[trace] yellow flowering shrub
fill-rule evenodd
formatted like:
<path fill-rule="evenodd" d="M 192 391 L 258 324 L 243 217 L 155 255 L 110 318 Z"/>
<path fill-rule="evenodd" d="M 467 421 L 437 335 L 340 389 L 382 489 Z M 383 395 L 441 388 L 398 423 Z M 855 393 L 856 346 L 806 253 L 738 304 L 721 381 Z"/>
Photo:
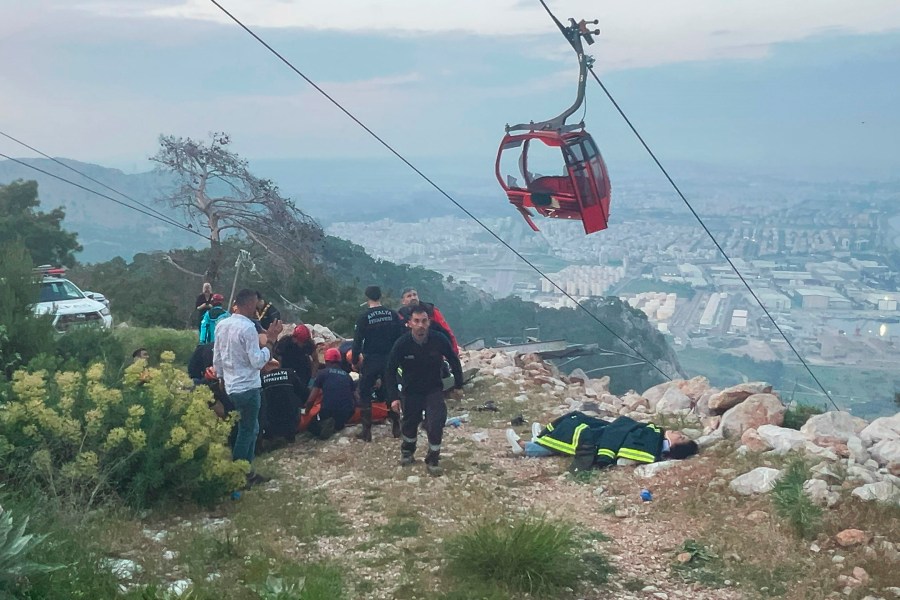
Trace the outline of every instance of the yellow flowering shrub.
<path fill-rule="evenodd" d="M 171 497 L 210 503 L 242 485 L 249 466 L 243 461 L 233 462 L 227 444 L 233 421 L 221 421 L 208 407 L 212 397 L 207 387 L 195 388 L 186 374 L 174 366 L 175 353 L 163 352 L 159 368 L 149 368 L 143 360 L 126 367 L 120 385 L 109 387 L 102 364 L 93 364 L 83 372 L 60 372 L 51 376 L 45 371 L 13 373 L 9 400 L 0 406 L 0 478 L 7 481 L 37 485 L 42 491 L 87 507 L 103 498 L 118 497 L 135 506 L 146 506 Z"/>

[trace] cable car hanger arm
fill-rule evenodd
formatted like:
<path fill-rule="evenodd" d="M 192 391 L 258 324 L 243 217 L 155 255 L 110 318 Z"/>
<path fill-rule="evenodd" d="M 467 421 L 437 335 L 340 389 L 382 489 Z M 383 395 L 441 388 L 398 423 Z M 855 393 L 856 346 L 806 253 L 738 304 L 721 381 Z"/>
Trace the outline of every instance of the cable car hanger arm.
<path fill-rule="evenodd" d="M 539 0 L 541 4 L 575 51 L 579 62 L 579 77 L 577 94 L 574 103 L 566 110 L 556 117 L 545 121 L 524 123 L 506 127 L 506 131 L 547 131 L 552 130 L 565 131 L 583 128 L 583 123 L 566 126 L 566 120 L 580 108 L 584 100 L 588 69 L 593 65 L 594 59 L 584 53 L 582 38 L 590 45 L 594 43 L 593 35 L 600 35 L 600 29 L 589 30 L 587 27 L 588 23 L 597 24 L 599 20 L 588 21 L 582 20 L 577 23 L 570 17 L 570 25 L 566 26 L 561 23 L 550 10 L 544 0 Z"/>

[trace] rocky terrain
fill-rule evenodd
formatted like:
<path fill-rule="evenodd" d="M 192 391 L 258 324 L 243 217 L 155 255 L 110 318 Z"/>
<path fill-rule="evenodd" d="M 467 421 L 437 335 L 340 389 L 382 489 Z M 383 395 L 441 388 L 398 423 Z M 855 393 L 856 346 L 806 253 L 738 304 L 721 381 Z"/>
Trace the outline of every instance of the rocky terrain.
<path fill-rule="evenodd" d="M 149 578 L 164 580 L 175 593 L 197 581 L 231 577 L 225 559 L 198 558 L 198 544 L 211 544 L 247 564 L 261 548 L 299 564 L 339 565 L 348 598 L 446 598 L 455 583 L 445 572 L 444 542 L 460 531 L 491 520 L 529 515 L 576 524 L 585 549 L 606 557 L 613 570 L 607 582 L 575 581 L 565 598 L 735 599 L 760 597 L 900 599 L 900 414 L 868 423 L 841 411 L 812 416 L 799 430 L 783 427 L 787 408 L 766 383 L 753 381 L 718 391 L 703 378 L 668 382 L 640 392 L 610 395 L 608 378 L 592 379 L 578 371 L 565 375 L 536 356 L 484 350 L 464 353 L 464 368 L 479 370 L 459 399 L 449 400 L 450 415 L 463 417 L 446 431 L 442 477 L 428 477 L 421 462 L 405 468 L 398 466 L 399 445 L 384 426 L 375 428 L 375 442 L 366 445 L 353 439 L 354 427 L 325 442 L 306 438 L 261 457 L 257 468 L 273 476 L 273 481 L 214 511 L 124 524 L 111 542 L 125 589 Z M 572 476 L 565 457 L 531 459 L 512 456 L 503 433 L 513 420 L 524 438 L 533 420 L 544 423 L 572 409 L 607 418 L 622 415 L 681 429 L 701 444 L 700 456 L 639 467 L 624 466 Z M 776 510 L 771 491 L 799 457 L 810 472 L 802 490 L 823 510 L 820 525 L 809 535 L 798 534 Z M 653 501 L 642 502 L 639 493 L 651 489 Z"/>

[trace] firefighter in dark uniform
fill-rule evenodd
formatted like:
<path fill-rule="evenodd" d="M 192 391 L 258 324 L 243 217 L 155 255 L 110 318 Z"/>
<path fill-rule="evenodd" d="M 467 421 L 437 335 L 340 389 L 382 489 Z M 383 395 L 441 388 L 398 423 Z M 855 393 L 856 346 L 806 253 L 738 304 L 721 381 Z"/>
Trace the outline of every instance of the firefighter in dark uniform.
<path fill-rule="evenodd" d="M 272 360 L 263 367 L 261 377 L 262 389 L 261 408 L 259 417 L 261 436 L 265 439 L 281 437 L 293 442 L 298 431 L 300 410 L 307 397 L 308 389 L 305 382 L 301 381 L 294 370 L 285 368 L 276 360 Z"/>
<path fill-rule="evenodd" d="M 459 360 L 446 336 L 429 328 L 430 321 L 426 308 L 416 305 L 411 311 L 408 323 L 410 331 L 398 339 L 390 353 L 385 374 L 386 391 L 393 411 L 398 411 L 402 408 L 401 435 L 401 465 L 408 465 L 414 462 L 418 430 L 424 414 L 425 426 L 429 447 L 425 460 L 427 471 L 432 475 L 441 475 L 439 463 L 441 445 L 447 410 L 443 395 L 442 367 L 445 359 L 450 363 L 456 390 L 463 386 L 462 368 Z M 398 387 L 398 368 L 402 369 L 402 395 Z"/>
<path fill-rule="evenodd" d="M 628 417 L 621 416 L 611 422 L 588 416 L 578 411 L 573 411 L 548 424 L 534 440 L 535 443 L 554 452 L 574 456 L 571 471 L 585 470 L 613 465 L 619 459 L 626 459 L 640 463 L 650 463 L 667 459 L 683 459 L 697 453 L 698 446 L 680 431 L 663 429 L 651 423 L 641 423 Z"/>
<path fill-rule="evenodd" d="M 360 315 L 356 324 L 353 342 L 351 363 L 360 371 L 359 392 L 359 404 L 362 427 L 362 431 L 357 438 L 371 443 L 372 411 L 371 405 L 378 380 L 384 380 L 384 374 L 388 356 L 394 344 L 404 331 L 404 326 L 398 314 L 393 310 L 381 304 L 381 289 L 377 286 L 369 286 L 364 290 L 368 306 L 365 312 Z M 392 433 L 395 438 L 400 436 L 399 415 L 392 411 L 388 411 L 392 426 Z M 377 401 L 385 402 L 383 385 L 377 389 Z"/>

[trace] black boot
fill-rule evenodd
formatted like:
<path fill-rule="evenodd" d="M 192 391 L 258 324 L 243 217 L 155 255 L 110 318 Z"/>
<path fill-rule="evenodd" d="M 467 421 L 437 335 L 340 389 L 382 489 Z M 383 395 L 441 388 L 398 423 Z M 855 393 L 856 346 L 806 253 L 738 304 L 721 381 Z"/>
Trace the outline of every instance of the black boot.
<path fill-rule="evenodd" d="M 440 454 L 440 450 L 429 450 L 425 458 L 426 469 L 428 473 L 433 476 L 439 476 L 443 474 L 443 469 L 439 466 Z"/>
<path fill-rule="evenodd" d="M 409 442 L 404 440 L 401 444 L 401 453 L 400 466 L 407 466 L 414 463 L 414 455 L 416 448 L 416 441 Z"/>
<path fill-rule="evenodd" d="M 400 418 L 399 414 L 392 410 L 389 410 L 388 417 L 391 423 L 391 431 L 393 439 L 400 438 L 401 435 Z"/>
<path fill-rule="evenodd" d="M 366 408 L 360 409 L 362 430 L 356 437 L 365 442 L 372 442 L 372 412 L 371 408 Z"/>

